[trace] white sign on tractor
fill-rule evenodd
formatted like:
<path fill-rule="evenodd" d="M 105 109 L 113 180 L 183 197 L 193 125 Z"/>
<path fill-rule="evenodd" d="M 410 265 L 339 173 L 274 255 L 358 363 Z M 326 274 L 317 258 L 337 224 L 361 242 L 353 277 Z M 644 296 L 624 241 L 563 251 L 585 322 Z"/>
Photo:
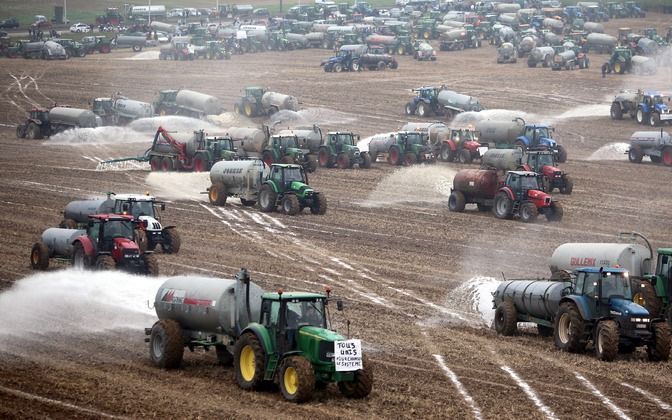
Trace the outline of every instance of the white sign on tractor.
<path fill-rule="evenodd" d="M 336 371 L 353 371 L 363 369 L 361 345 L 361 340 L 355 339 L 350 339 L 352 340 L 335 341 L 334 345 L 335 367 Z"/>

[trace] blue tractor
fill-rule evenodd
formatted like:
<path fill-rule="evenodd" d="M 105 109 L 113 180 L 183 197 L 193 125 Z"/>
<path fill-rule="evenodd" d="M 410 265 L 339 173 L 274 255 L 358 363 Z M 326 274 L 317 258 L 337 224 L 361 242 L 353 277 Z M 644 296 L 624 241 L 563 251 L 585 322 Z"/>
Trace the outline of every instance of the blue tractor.
<path fill-rule="evenodd" d="M 636 114 L 636 119 L 639 124 L 646 124 L 647 122 L 652 126 L 658 126 L 663 122 L 672 123 L 672 115 L 669 107 L 670 97 L 667 98 L 667 105 L 665 102 L 662 94 L 658 92 L 645 92 L 642 94 L 638 95 L 638 102 Z"/>

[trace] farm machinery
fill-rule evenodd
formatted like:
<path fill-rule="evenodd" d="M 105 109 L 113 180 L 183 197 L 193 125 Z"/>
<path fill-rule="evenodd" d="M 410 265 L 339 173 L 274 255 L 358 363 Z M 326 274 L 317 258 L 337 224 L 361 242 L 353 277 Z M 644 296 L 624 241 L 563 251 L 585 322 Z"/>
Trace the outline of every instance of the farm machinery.
<path fill-rule="evenodd" d="M 234 106 L 234 113 L 243 114 L 249 118 L 259 116 L 269 116 L 281 110 L 299 111 L 298 100 L 292 96 L 270 91 L 261 87 L 247 87 L 244 91 L 244 95 L 238 100 Z"/>
<path fill-rule="evenodd" d="M 394 165 L 409 165 L 426 162 L 430 163 L 435 161 L 435 157 L 430 144 L 428 134 L 415 131 L 400 131 L 387 135 L 381 135 L 373 136 L 369 143 L 369 152 L 372 162 L 376 162 L 379 155 L 385 155 L 389 164 Z"/>
<path fill-rule="evenodd" d="M 16 127 L 16 134 L 18 138 L 41 139 L 66 130 L 74 128 L 93 128 L 101 125 L 102 120 L 89 110 L 64 107 L 54 107 L 48 110 L 35 108 L 29 111 L 28 119 Z"/>
<path fill-rule="evenodd" d="M 672 139 L 669 133 L 663 132 L 661 128 L 660 132 L 654 131 L 640 131 L 633 133 L 630 139 L 630 147 L 626 152 L 630 161 L 634 163 L 641 163 L 644 156 L 648 156 L 653 163 L 662 163 L 666 166 L 672 166 Z"/>
<path fill-rule="evenodd" d="M 442 86 L 441 87 L 423 86 L 423 87 L 411 90 L 417 94 L 405 106 L 406 115 L 417 115 L 421 117 L 431 117 L 432 115 L 443 116 L 449 120 L 455 115 L 462 112 L 471 111 L 482 111 L 481 105 L 477 98 L 449 90 Z"/>
<path fill-rule="evenodd" d="M 611 104 L 610 113 L 611 118 L 617 120 L 623 119 L 624 115 L 628 114 L 640 124 L 648 124 L 652 126 L 657 126 L 664 122 L 668 123 L 672 123 L 672 114 L 668 105 L 670 100 L 668 96 L 667 104 L 662 94 L 658 92 L 637 90 L 636 92 L 628 91 L 622 91 L 617 94 Z"/>

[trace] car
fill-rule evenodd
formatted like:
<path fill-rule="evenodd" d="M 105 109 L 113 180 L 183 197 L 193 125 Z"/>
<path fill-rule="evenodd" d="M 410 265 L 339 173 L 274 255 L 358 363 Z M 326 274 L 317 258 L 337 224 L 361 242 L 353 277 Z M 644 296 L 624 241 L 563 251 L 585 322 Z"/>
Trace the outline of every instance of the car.
<path fill-rule="evenodd" d="M 12 18 L 5 19 L 0 21 L 0 28 L 5 29 L 19 28 L 19 23 L 17 19 L 14 17 L 10 17 Z"/>
<path fill-rule="evenodd" d="M 92 31 L 89 25 L 82 23 L 74 23 L 70 28 L 70 32 L 75 33 L 88 32 Z"/>

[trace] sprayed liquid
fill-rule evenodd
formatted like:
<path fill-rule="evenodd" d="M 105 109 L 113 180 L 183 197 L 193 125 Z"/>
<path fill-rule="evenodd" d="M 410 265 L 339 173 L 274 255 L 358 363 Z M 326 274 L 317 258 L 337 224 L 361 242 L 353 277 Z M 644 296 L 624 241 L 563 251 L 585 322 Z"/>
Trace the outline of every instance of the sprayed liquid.
<path fill-rule="evenodd" d="M 425 202 L 446 203 L 452 186 L 452 181 L 457 171 L 441 165 L 422 164 L 398 169 L 383 179 L 360 205 L 364 207 L 382 207 L 395 204 Z"/>
<path fill-rule="evenodd" d="M 627 158 L 626 152 L 629 148 L 629 143 L 610 143 L 601 147 L 590 155 L 586 160 L 591 161 L 618 160 L 626 160 Z"/>
<path fill-rule="evenodd" d="M 211 184 L 208 171 L 199 173 L 195 172 L 191 173 L 169 172 L 152 172 L 146 176 L 145 183 L 151 187 L 155 194 L 169 200 L 184 200 L 207 201 L 207 194 L 203 194 Z"/>

